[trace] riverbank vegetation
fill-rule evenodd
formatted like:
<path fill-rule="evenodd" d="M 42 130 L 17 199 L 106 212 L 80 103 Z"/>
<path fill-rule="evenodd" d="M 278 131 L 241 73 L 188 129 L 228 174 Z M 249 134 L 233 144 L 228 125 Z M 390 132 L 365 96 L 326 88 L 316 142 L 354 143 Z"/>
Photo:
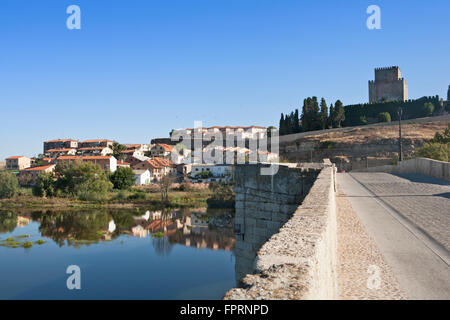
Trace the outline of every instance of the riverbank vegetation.
<path fill-rule="evenodd" d="M 134 186 L 134 174 L 130 168 L 120 168 L 113 174 L 106 173 L 97 165 L 89 163 L 74 163 L 68 166 L 57 166 L 54 173 L 40 173 L 34 187 L 20 187 L 14 174 L 6 172 L 0 172 L 0 208 L 15 208 L 19 207 L 40 208 L 128 208 L 150 206 L 180 208 L 205 207 L 209 204 L 213 207 L 219 207 L 222 203 L 226 207 L 234 206 L 234 196 L 231 185 L 221 187 L 218 183 L 209 188 L 207 184 L 194 184 L 186 182 L 176 185 L 171 177 L 164 178 L 160 183 L 143 186 Z"/>
<path fill-rule="evenodd" d="M 437 132 L 433 138 L 428 142 L 427 142 L 421 147 L 416 150 L 416 156 L 421 157 L 429 158 L 431 159 L 449 162 L 450 160 L 450 123 L 448 126 L 442 133 Z"/>

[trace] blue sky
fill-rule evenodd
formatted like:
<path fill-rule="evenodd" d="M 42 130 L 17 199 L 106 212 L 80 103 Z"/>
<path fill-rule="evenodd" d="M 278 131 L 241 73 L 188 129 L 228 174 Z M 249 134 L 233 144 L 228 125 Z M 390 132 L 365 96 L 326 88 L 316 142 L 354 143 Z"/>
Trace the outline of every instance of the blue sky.
<path fill-rule="evenodd" d="M 280 114 L 301 106 L 302 100 L 308 96 L 325 97 L 329 103 L 341 98 L 345 105 L 368 101 L 367 81 L 374 78 L 374 67 L 399 65 L 408 83 L 410 98 L 439 94 L 444 98 L 450 81 L 450 26 L 448 22 L 449 1 L 392 1 L 235 0 L 44 0 L 38 1 L 2 0 L 0 4 L 0 136 L 0 159 L 13 155 L 35 155 L 42 151 L 42 140 L 59 138 L 111 138 L 123 143 L 149 143 L 153 137 L 166 137 L 172 128 L 192 127 L 195 120 L 201 120 L 206 125 L 277 125 Z M 381 30 L 367 30 L 366 25 L 366 9 L 371 3 L 381 6 Z M 66 26 L 66 8 L 73 3 L 81 7 L 81 30 L 68 30 Z"/>

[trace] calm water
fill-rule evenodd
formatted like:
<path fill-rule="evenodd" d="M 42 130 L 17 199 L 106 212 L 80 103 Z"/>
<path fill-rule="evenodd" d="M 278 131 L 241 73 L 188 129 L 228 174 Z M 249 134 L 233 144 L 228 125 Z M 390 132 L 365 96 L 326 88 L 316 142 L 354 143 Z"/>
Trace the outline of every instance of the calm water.
<path fill-rule="evenodd" d="M 236 286 L 235 274 L 234 239 L 232 232 L 232 220 L 230 211 L 198 209 L 194 210 L 135 211 L 131 212 L 121 211 L 13 212 L 0 211 L 0 299 L 220 299 L 228 289 Z M 81 270 L 81 290 L 68 290 L 66 284 L 69 275 L 65 273 L 68 265 L 78 265 Z M 32 248 L 24 248 L 26 242 L 33 242 Z M 45 240 L 43 244 L 36 244 L 37 240 Z"/>

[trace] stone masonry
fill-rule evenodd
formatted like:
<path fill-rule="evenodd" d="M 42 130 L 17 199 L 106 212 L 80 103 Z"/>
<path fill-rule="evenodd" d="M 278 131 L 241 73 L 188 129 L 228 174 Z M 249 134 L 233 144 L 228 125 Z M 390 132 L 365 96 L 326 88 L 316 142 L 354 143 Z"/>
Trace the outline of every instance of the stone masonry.
<path fill-rule="evenodd" d="M 235 250 L 237 278 L 247 274 L 241 282 L 241 288 L 231 289 L 223 299 L 327 299 L 336 297 L 336 212 L 334 195 L 335 189 L 334 181 L 335 169 L 329 162 L 320 169 L 299 168 L 295 165 L 280 166 L 278 174 L 272 177 L 259 175 L 260 166 L 236 166 L 236 214 L 235 225 L 238 232 Z"/>

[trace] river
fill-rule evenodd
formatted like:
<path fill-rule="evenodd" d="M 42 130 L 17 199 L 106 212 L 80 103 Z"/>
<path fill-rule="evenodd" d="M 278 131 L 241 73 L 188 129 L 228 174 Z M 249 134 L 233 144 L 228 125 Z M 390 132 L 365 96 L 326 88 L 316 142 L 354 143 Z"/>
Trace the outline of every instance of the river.
<path fill-rule="evenodd" d="M 228 210 L 212 210 L 204 208 L 184 210 L 86 210 L 42 211 L 18 210 L 0 211 L 0 299 L 220 299 L 229 288 L 236 287 L 233 227 L 233 213 Z M 78 277 L 80 289 L 69 289 L 68 282 L 75 283 L 74 276 Z M 79 273 L 67 272 L 69 266 L 79 267 Z"/>

